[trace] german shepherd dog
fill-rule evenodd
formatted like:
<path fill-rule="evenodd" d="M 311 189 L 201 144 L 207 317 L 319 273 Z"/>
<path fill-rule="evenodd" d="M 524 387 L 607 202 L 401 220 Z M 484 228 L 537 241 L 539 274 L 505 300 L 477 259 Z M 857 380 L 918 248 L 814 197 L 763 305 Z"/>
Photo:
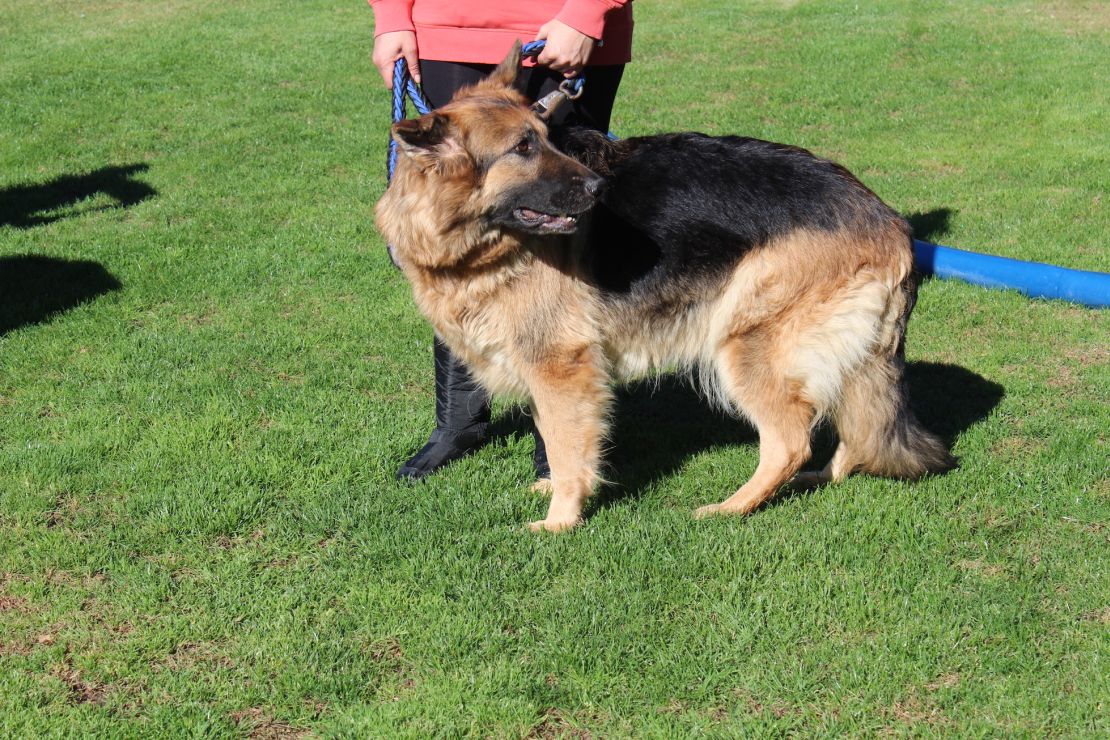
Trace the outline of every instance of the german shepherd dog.
<path fill-rule="evenodd" d="M 679 133 L 611 141 L 597 132 L 571 132 L 555 148 L 541 119 L 512 85 L 521 64 L 519 44 L 490 76 L 433 113 L 392 126 L 400 154 L 392 183 L 376 206 L 377 223 L 413 289 L 416 301 L 439 335 L 490 392 L 528 401 L 549 453 L 551 500 L 546 518 L 531 524 L 532 529 L 562 530 L 579 524 L 584 503 L 596 486 L 615 380 L 666 368 L 695 371 L 708 396 L 749 419 L 759 432 L 759 462 L 751 479 L 724 501 L 697 509 L 696 515 L 750 513 L 788 481 L 808 488 L 858 472 L 909 479 L 952 468 L 954 461 L 939 438 L 923 429 L 909 408 L 903 380 L 905 331 L 917 290 L 908 224 L 844 168 L 797 148 L 748 138 Z M 811 432 L 824 419 L 834 425 L 840 443 L 822 471 L 798 474 L 811 453 Z"/>

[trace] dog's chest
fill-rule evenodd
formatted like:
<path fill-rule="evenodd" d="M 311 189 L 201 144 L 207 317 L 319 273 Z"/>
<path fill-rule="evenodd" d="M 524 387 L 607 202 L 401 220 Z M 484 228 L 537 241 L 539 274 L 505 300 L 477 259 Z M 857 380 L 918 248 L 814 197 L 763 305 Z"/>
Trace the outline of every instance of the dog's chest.
<path fill-rule="evenodd" d="M 478 381 L 492 393 L 523 397 L 528 394 L 522 377 L 519 344 L 521 303 L 501 290 L 476 290 L 474 285 L 433 286 L 414 281 L 414 293 L 418 304 L 440 337 L 464 362 Z"/>

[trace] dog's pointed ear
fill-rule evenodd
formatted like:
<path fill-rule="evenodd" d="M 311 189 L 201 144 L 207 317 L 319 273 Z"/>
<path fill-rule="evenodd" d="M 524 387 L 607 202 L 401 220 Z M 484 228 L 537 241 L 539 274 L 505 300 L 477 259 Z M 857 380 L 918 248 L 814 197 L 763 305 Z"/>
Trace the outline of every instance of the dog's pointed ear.
<path fill-rule="evenodd" d="M 470 160 L 461 142 L 459 132 L 448 116 L 433 112 L 415 119 L 406 119 L 393 124 L 391 131 L 392 136 L 398 145 L 398 151 L 406 157 L 411 159 L 420 170 L 434 168 L 438 171 L 446 172 L 457 165 Z"/>
<path fill-rule="evenodd" d="M 399 146 L 401 150 L 407 154 L 415 154 L 419 152 L 430 152 L 445 142 L 448 136 L 450 126 L 446 117 L 433 112 L 415 119 L 407 119 L 394 123 L 391 130 L 392 136 Z"/>
<path fill-rule="evenodd" d="M 520 73 L 521 69 L 522 43 L 519 39 L 514 42 L 513 47 L 505 58 L 491 73 L 487 79 L 487 82 L 505 87 L 512 87 Z"/>

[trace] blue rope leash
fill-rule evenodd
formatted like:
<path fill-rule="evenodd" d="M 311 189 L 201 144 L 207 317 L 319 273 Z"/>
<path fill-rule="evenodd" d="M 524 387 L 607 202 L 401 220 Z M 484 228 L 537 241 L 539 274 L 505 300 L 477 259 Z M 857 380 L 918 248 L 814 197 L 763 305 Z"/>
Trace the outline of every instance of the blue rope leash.
<path fill-rule="evenodd" d="M 406 100 L 410 97 L 418 112 L 423 115 L 431 112 L 431 108 L 419 87 L 412 78 L 405 59 L 401 57 L 395 64 L 393 78 L 393 96 L 392 119 L 394 123 L 404 120 L 407 116 Z M 395 141 L 390 136 L 388 144 L 387 173 L 390 181 L 395 170 L 397 154 Z"/>
<path fill-rule="evenodd" d="M 393 91 L 392 122 L 396 123 L 407 118 L 407 100 L 411 99 L 414 106 L 420 115 L 429 114 L 432 109 L 423 94 L 419 86 L 412 78 L 404 58 L 396 60 L 393 76 Z M 387 167 L 387 179 L 391 180 L 395 169 L 397 157 L 396 143 L 390 136 L 388 144 Z M 521 57 L 535 57 L 545 48 L 545 40 L 536 40 L 523 45 Z M 566 82 L 570 91 L 576 94 L 580 92 L 584 83 L 584 76 L 580 75 Z"/>

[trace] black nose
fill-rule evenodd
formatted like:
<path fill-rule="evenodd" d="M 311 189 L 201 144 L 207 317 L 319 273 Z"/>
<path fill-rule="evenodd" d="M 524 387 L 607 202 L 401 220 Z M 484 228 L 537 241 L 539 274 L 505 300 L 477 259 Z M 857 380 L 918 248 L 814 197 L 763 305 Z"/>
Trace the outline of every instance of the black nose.
<path fill-rule="evenodd" d="M 583 185 L 587 193 L 592 196 L 597 196 L 602 190 L 604 183 L 603 178 L 596 176 L 592 176 L 585 179 Z"/>

